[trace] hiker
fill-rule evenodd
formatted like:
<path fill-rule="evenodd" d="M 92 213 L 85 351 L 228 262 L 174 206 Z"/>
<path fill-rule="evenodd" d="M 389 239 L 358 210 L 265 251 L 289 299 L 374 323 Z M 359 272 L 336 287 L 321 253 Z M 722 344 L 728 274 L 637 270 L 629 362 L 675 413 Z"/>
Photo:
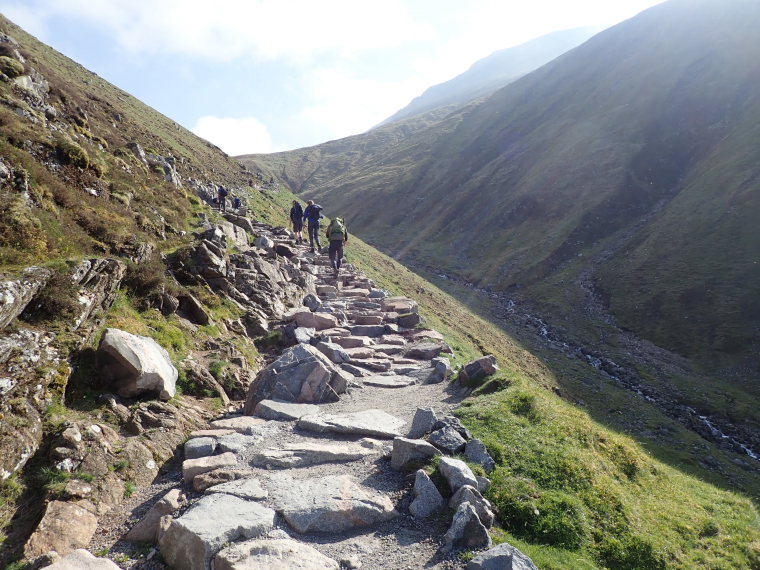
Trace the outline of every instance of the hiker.
<path fill-rule="evenodd" d="M 317 250 L 321 250 L 321 245 L 319 239 L 319 233 L 320 221 L 322 217 L 322 206 L 315 204 L 313 200 L 309 200 L 307 203 L 307 208 L 305 209 L 302 221 L 308 221 L 308 230 L 311 252 L 315 253 L 315 241 Z"/>
<path fill-rule="evenodd" d="M 326 235 L 329 241 L 329 257 L 335 276 L 339 275 L 344 251 L 344 245 L 348 240 L 348 236 L 344 220 L 341 218 L 334 218 L 328 226 L 326 231 Z"/>
<path fill-rule="evenodd" d="M 223 185 L 218 185 L 217 192 L 217 196 L 219 208 L 219 212 L 226 211 L 226 197 L 228 193 L 226 189 Z"/>
<path fill-rule="evenodd" d="M 293 229 L 297 239 L 297 243 L 299 244 L 303 242 L 302 236 L 303 218 L 304 214 L 302 206 L 298 200 L 293 200 L 293 205 L 289 214 Z"/>
<path fill-rule="evenodd" d="M 237 211 L 240 209 L 241 204 L 241 200 L 239 196 L 233 195 L 233 209 Z"/>

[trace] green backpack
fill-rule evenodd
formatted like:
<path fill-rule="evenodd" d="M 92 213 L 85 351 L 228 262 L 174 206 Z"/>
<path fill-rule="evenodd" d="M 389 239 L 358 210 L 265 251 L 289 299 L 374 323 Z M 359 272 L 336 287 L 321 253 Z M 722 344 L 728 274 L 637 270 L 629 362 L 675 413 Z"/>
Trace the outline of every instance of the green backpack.
<path fill-rule="evenodd" d="M 342 218 L 335 218 L 329 225 L 327 233 L 330 240 L 345 240 L 345 227 L 344 222 Z"/>

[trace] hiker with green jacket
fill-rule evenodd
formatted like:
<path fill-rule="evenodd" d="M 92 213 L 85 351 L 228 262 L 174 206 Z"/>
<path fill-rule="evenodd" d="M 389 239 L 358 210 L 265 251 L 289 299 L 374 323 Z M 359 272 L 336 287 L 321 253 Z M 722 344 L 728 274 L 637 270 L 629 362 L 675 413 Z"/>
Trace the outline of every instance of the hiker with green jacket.
<path fill-rule="evenodd" d="M 329 241 L 329 258 L 336 277 L 339 273 L 344 253 L 344 245 L 348 240 L 348 235 L 343 218 L 334 218 L 328 226 L 326 231 L 326 235 Z"/>

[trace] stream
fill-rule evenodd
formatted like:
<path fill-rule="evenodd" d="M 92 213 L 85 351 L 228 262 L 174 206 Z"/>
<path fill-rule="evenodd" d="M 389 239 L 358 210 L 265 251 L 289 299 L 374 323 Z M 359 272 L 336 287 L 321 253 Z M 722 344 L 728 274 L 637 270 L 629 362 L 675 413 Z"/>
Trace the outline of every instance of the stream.
<path fill-rule="evenodd" d="M 543 346 L 569 357 L 578 359 L 621 387 L 655 406 L 664 414 L 709 441 L 755 461 L 760 461 L 760 447 L 752 436 L 726 420 L 708 416 L 654 389 L 631 367 L 619 364 L 598 349 L 592 349 L 579 343 L 549 324 L 547 320 L 532 313 L 514 299 L 502 293 L 495 292 L 487 288 L 480 288 L 471 283 L 424 266 L 418 267 L 426 273 L 431 273 L 440 279 L 471 290 L 492 300 L 495 310 L 492 317 L 511 332 L 520 335 L 532 330 L 531 336 Z M 612 318 L 605 319 L 606 325 L 611 325 Z"/>

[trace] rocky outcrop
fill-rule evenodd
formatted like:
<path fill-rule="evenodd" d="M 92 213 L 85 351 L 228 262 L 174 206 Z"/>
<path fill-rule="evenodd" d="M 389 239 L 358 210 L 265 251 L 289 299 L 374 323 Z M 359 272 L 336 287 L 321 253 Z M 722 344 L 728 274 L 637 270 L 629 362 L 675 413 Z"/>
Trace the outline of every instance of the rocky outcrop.
<path fill-rule="evenodd" d="M 34 297 L 48 281 L 52 275 L 52 271 L 38 267 L 31 267 L 24 270 L 19 278 L 10 278 L 0 281 L 0 329 L 5 327 L 21 314 Z"/>
<path fill-rule="evenodd" d="M 339 395 L 345 392 L 350 377 L 327 358 L 316 348 L 309 345 L 300 344 L 286 350 L 281 357 L 267 367 L 260 373 L 252 384 L 247 398 L 244 413 L 252 414 L 257 404 L 264 399 L 273 399 L 287 402 L 314 403 L 337 401 Z"/>
<path fill-rule="evenodd" d="M 0 317 L 4 325 L 15 324 L 15 330 L 5 330 L 0 335 L 0 413 L 8 424 L 13 423 L 15 428 L 12 433 L 6 430 L 0 431 L 0 476 L 5 479 L 25 465 L 27 460 L 36 452 L 42 440 L 42 414 L 55 397 L 64 398 L 63 390 L 71 373 L 66 354 L 58 347 L 55 333 L 25 326 L 16 319 L 25 311 L 34 313 L 41 293 L 52 276 L 51 270 L 30 267 L 18 278 L 5 280 L 0 283 Z M 75 313 L 65 325 L 77 346 L 83 346 L 97 326 L 98 319 L 110 308 L 124 276 L 125 266 L 121 261 L 110 259 L 88 259 L 73 267 L 70 275 L 72 287 L 76 296 Z"/>

